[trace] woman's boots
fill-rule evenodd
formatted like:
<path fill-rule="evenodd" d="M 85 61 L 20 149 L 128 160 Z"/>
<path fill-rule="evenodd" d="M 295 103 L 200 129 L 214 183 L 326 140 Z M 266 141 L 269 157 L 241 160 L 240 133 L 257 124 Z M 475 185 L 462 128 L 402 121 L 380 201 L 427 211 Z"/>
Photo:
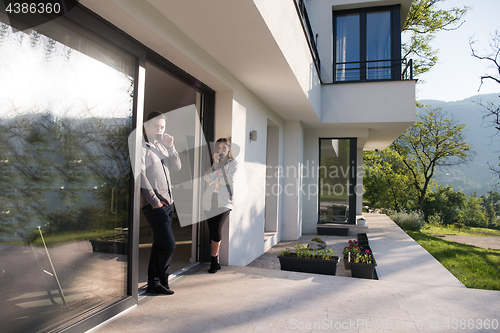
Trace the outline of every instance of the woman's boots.
<path fill-rule="evenodd" d="M 221 267 L 218 261 L 218 256 L 211 256 L 211 260 L 210 269 L 207 271 L 210 273 L 216 273 L 218 269 L 219 271 L 221 268 Z"/>

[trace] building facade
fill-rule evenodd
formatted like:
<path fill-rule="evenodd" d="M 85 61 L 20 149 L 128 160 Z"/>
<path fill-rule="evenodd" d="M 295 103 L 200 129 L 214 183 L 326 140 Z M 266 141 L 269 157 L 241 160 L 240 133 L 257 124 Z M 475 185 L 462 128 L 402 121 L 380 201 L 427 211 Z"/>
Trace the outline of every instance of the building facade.
<path fill-rule="evenodd" d="M 297 239 L 304 233 L 315 233 L 319 224 L 352 226 L 362 213 L 363 151 L 385 148 L 415 122 L 415 82 L 411 76 L 411 61 L 401 58 L 401 28 L 413 0 L 231 0 L 209 1 L 187 0 L 82 0 L 63 16 L 30 26 L 21 19 L 1 14 L 0 45 L 0 173 L 1 320 L 11 332 L 83 331 L 138 303 L 138 289 L 144 285 L 152 233 L 141 213 L 140 185 L 136 172 L 141 167 L 135 153 L 141 146 L 143 121 L 151 111 L 167 113 L 167 132 L 173 135 L 184 167 L 172 176 L 176 211 L 174 225 L 176 248 L 171 268 L 180 272 L 209 258 L 208 235 L 202 212 L 203 175 L 210 164 L 211 143 L 222 136 L 229 139 L 240 169 L 234 184 L 235 200 L 229 223 L 224 226 L 220 261 L 224 265 L 246 265 L 280 241 Z"/>

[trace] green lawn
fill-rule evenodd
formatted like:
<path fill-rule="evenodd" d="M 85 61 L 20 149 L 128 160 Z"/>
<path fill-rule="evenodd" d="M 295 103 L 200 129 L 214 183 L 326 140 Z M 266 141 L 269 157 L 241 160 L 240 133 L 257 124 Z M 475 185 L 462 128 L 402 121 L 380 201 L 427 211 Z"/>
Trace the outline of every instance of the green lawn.
<path fill-rule="evenodd" d="M 430 234 L 458 235 L 477 236 L 483 236 L 500 237 L 500 230 L 491 229 L 483 228 L 469 227 L 463 228 L 459 231 L 456 227 L 451 225 L 449 226 L 427 226 L 421 230 L 423 233 Z"/>
<path fill-rule="evenodd" d="M 500 250 L 484 249 L 469 245 L 444 240 L 444 239 L 421 232 L 411 231 L 405 231 L 412 237 L 468 288 L 492 290 L 500 290 Z"/>

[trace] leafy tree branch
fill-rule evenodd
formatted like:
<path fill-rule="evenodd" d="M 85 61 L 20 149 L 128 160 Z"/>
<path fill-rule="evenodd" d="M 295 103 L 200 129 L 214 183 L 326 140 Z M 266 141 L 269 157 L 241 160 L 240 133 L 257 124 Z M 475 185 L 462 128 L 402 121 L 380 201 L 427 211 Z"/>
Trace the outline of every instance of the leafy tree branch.
<path fill-rule="evenodd" d="M 402 29 L 403 33 L 407 32 L 410 36 L 409 41 L 402 44 L 403 58 L 414 58 L 414 75 L 417 76 L 428 71 L 436 64 L 438 51 L 430 46 L 431 41 L 435 38 L 437 32 L 455 30 L 459 28 L 463 23 L 463 19 L 469 7 L 454 7 L 448 10 L 439 8 L 440 3 L 441 5 L 446 0 L 417 0 L 412 3 L 410 10 Z"/>

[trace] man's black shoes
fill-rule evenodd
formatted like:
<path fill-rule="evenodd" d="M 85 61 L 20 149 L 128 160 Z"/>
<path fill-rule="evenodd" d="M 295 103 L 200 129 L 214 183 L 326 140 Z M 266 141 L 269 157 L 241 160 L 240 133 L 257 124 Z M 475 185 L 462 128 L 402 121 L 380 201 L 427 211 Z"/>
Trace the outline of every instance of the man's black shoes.
<path fill-rule="evenodd" d="M 174 291 L 170 289 L 167 288 L 161 284 L 156 284 L 158 285 L 148 285 L 146 289 L 146 292 L 150 293 L 159 294 L 170 295 L 174 294 Z"/>

